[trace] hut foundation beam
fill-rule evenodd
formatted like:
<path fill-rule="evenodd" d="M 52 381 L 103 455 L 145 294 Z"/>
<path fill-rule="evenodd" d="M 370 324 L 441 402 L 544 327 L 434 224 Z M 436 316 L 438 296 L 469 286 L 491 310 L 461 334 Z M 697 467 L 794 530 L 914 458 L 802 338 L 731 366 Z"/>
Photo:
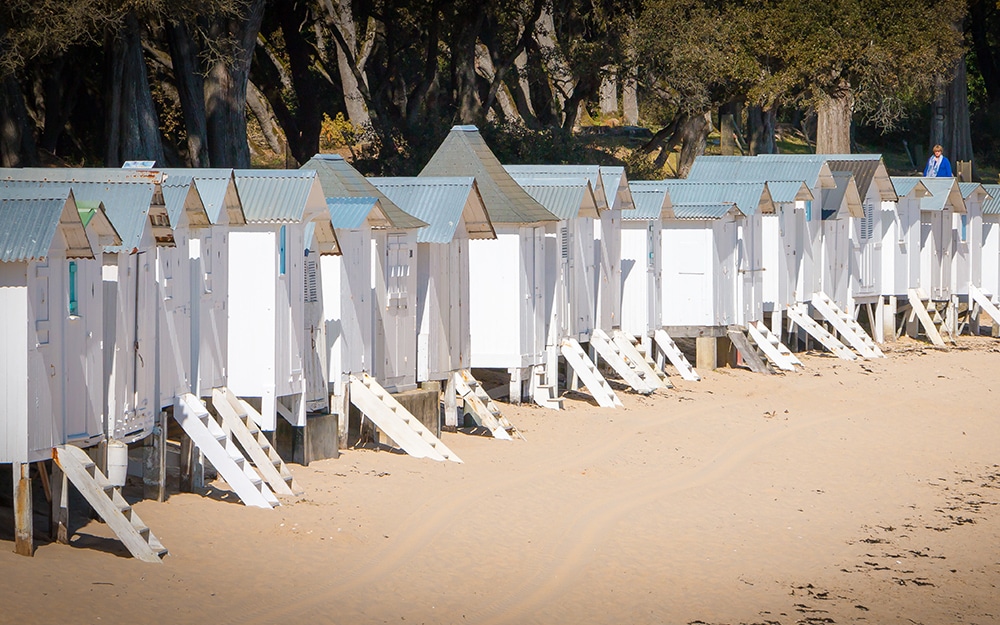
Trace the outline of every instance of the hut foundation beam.
<path fill-rule="evenodd" d="M 15 554 L 32 557 L 34 553 L 33 528 L 32 493 L 30 474 L 30 463 L 14 462 L 12 468 L 13 498 L 15 534 Z"/>
<path fill-rule="evenodd" d="M 51 540 L 63 544 L 69 544 L 68 528 L 69 522 L 68 495 L 68 480 L 66 475 L 56 462 L 51 462 L 52 470 L 50 477 L 51 493 L 50 534 Z"/>

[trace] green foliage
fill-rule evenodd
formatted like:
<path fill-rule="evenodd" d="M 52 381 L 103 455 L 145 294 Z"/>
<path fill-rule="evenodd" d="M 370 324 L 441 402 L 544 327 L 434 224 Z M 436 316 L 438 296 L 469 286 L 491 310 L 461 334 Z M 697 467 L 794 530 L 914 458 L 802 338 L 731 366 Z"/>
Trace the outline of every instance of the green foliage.
<path fill-rule="evenodd" d="M 483 137 L 499 160 L 505 164 L 572 164 L 589 162 L 587 151 L 583 142 L 571 133 L 559 128 L 550 128 L 539 130 L 532 130 L 519 123 L 503 123 L 499 124 L 489 124 L 482 129 Z"/>

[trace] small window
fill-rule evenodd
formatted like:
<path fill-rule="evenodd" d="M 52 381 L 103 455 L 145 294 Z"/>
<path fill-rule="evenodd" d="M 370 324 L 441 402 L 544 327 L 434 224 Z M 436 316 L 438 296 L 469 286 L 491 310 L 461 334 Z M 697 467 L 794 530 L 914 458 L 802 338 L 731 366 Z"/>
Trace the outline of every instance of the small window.
<path fill-rule="evenodd" d="M 279 275 L 286 275 L 286 226 L 282 225 L 279 231 Z"/>
<path fill-rule="evenodd" d="M 964 243 L 968 242 L 967 236 L 968 222 L 968 217 L 965 213 L 960 216 L 960 225 L 961 223 L 960 232 L 960 241 Z"/>
<path fill-rule="evenodd" d="M 69 261 L 69 283 L 68 287 L 69 291 L 69 313 L 72 317 L 78 315 L 77 286 L 77 263 L 74 261 Z"/>
<path fill-rule="evenodd" d="M 806 221 L 812 221 L 812 200 L 805 200 L 805 211 Z"/>

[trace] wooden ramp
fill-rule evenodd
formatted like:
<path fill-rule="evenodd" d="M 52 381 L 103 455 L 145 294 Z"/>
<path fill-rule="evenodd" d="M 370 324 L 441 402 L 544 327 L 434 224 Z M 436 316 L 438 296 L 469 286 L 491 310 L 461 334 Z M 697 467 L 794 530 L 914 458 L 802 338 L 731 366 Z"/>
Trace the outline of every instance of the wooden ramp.
<path fill-rule="evenodd" d="M 932 310 L 937 317 L 938 315 L 937 309 L 926 295 L 920 290 L 910 288 L 907 293 L 911 310 L 911 315 L 915 315 L 929 340 L 935 345 L 941 347 L 946 347 L 945 343 L 938 329 L 937 324 L 930 314 Z"/>
<path fill-rule="evenodd" d="M 770 367 L 754 345 L 748 339 L 744 329 L 739 326 L 730 326 L 727 330 L 727 335 L 733 345 L 741 355 L 743 360 L 753 372 L 758 373 L 773 374 L 774 372 Z"/>
<path fill-rule="evenodd" d="M 673 340 L 665 330 L 661 328 L 655 331 L 654 340 L 659 349 L 663 352 L 680 374 L 683 379 L 691 381 L 700 381 L 700 376 L 689 362 Z"/>
<path fill-rule="evenodd" d="M 748 335 L 773 364 L 784 371 L 795 371 L 795 365 L 802 366 L 801 361 L 784 345 L 780 341 L 763 322 L 756 321 L 748 323 L 747 330 Z"/>
<path fill-rule="evenodd" d="M 836 303 L 824 292 L 815 292 L 812 297 L 812 303 L 815 310 L 835 328 L 840 335 L 865 359 L 884 358 L 884 354 L 873 340 L 853 317 L 838 307 Z"/>
<path fill-rule="evenodd" d="M 830 351 L 842 359 L 852 361 L 857 359 L 856 354 L 848 348 L 835 337 L 818 324 L 809 314 L 808 305 L 803 303 L 798 303 L 786 309 L 788 319 L 800 327 Z"/>
<path fill-rule="evenodd" d="M 133 556 L 141 561 L 159 563 L 167 551 L 160 542 L 123 497 L 118 488 L 111 485 L 107 478 L 97 467 L 90 457 L 80 448 L 70 445 L 54 447 L 54 460 L 72 483 L 101 518 L 118 537 Z"/>
<path fill-rule="evenodd" d="M 223 430 L 237 441 L 262 477 L 266 480 L 271 489 L 278 495 L 300 495 L 303 491 L 297 485 L 291 472 L 280 456 L 257 425 L 259 418 L 253 419 L 255 409 L 246 402 L 238 398 L 226 387 L 213 389 L 212 406 L 220 418 Z"/>
<path fill-rule="evenodd" d="M 502 440 L 512 440 L 512 436 L 517 436 L 523 440 L 524 438 L 516 428 L 502 415 L 498 406 L 482 387 L 469 370 L 464 369 L 452 372 L 456 393 L 465 403 L 465 410 L 484 427 L 490 430 L 494 438 Z"/>
<path fill-rule="evenodd" d="M 364 372 L 360 377 L 350 375 L 350 401 L 354 405 L 383 432 L 408 454 L 415 457 L 424 457 L 439 461 L 448 460 L 459 463 L 463 461 L 397 401 L 373 378 Z"/>
<path fill-rule="evenodd" d="M 554 385 L 546 383 L 546 372 L 544 367 L 538 366 L 534 366 L 530 382 L 530 386 L 532 401 L 537 405 L 541 407 L 560 411 L 563 407 L 563 399 L 557 395 Z"/>
<path fill-rule="evenodd" d="M 617 395 L 577 341 L 571 338 L 564 338 L 560 345 L 560 350 L 567 363 L 577 375 L 600 406 L 608 408 L 613 408 L 623 405 Z"/>
<path fill-rule="evenodd" d="M 970 297 L 980 308 L 984 312 L 993 319 L 994 324 L 1000 324 L 1000 311 L 994 303 L 981 289 L 970 283 L 969 290 Z"/>
<path fill-rule="evenodd" d="M 627 359 L 616 342 L 601 329 L 597 328 L 592 331 L 590 345 L 599 356 L 636 392 L 646 395 L 650 394 L 660 385 L 653 382 L 654 378 L 658 383 L 658 379 L 652 372 L 648 374 L 636 365 L 637 360 L 633 358 Z"/>
<path fill-rule="evenodd" d="M 612 333 L 612 338 L 623 356 L 632 365 L 643 373 L 644 380 L 658 388 L 671 388 L 672 386 L 667 379 L 667 375 L 656 364 L 649 355 L 645 353 L 644 348 L 636 344 L 636 340 L 619 329 L 615 329 Z"/>
<path fill-rule="evenodd" d="M 264 508 L 270 508 L 281 504 L 271 489 L 258 474 L 231 437 L 209 413 L 203 402 L 192 394 L 186 393 L 175 398 L 173 416 L 197 447 L 245 505 Z"/>

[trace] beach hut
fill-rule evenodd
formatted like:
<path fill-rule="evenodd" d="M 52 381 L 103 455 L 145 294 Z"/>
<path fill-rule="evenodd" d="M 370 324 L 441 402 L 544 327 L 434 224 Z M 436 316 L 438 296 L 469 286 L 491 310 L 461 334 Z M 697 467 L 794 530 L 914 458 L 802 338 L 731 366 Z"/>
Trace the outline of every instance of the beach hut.
<path fill-rule="evenodd" d="M 980 183 L 970 182 L 959 182 L 959 188 L 965 204 L 965 213 L 953 215 L 953 228 L 956 247 L 953 268 L 953 284 L 954 294 L 971 309 L 973 302 L 969 299 L 973 291 L 981 292 L 983 259 L 983 204 L 990 196 Z"/>
<path fill-rule="evenodd" d="M 321 254 L 339 253 L 324 194 L 314 170 L 235 170 L 234 176 L 247 223 L 229 234 L 229 272 L 228 385 L 236 396 L 251 399 L 259 405 L 260 427 L 265 431 L 275 431 L 279 414 L 294 427 L 304 428 L 306 423 L 305 378 L 305 358 L 308 338 L 304 332 L 306 277 L 304 264 L 307 226 L 314 228 Z"/>
<path fill-rule="evenodd" d="M 441 178 L 428 176 L 417 178 L 371 178 L 372 184 L 409 214 L 429 224 L 417 230 L 417 347 L 416 370 L 417 381 L 448 380 L 453 373 L 470 368 L 471 354 L 471 337 L 469 328 L 470 282 L 468 258 L 470 240 L 496 239 L 496 237 L 474 178 Z"/>
<path fill-rule="evenodd" d="M 621 299 L 622 303 L 621 328 L 623 332 L 639 340 L 648 354 L 652 354 L 653 338 L 656 331 L 662 328 L 662 222 L 673 215 L 669 194 L 666 185 L 637 185 L 634 190 L 630 188 L 630 195 L 634 209 L 625 214 L 621 231 Z"/>
<path fill-rule="evenodd" d="M 548 297 L 547 290 L 554 289 L 554 280 L 548 285 L 545 270 L 545 242 L 546 228 L 554 232 L 558 218 L 525 192 L 503 168 L 474 126 L 455 126 L 449 133 L 419 176 L 469 176 L 474 177 L 498 240 L 472 240 L 469 244 L 471 363 L 474 368 L 501 369 L 510 374 L 510 401 L 518 403 L 528 396 L 541 405 L 558 408 L 561 403 L 552 393 L 556 371 L 546 371 L 544 357 Z"/>
<path fill-rule="evenodd" d="M 982 209 L 983 221 L 982 274 L 982 289 L 985 295 L 995 301 L 1000 294 L 1000 184 L 983 184 L 983 189 L 990 197 L 983 202 Z"/>

